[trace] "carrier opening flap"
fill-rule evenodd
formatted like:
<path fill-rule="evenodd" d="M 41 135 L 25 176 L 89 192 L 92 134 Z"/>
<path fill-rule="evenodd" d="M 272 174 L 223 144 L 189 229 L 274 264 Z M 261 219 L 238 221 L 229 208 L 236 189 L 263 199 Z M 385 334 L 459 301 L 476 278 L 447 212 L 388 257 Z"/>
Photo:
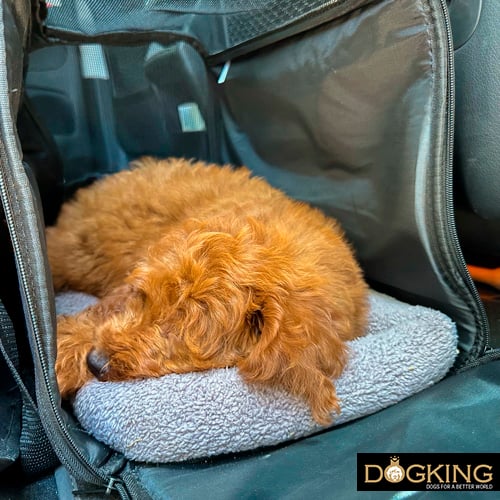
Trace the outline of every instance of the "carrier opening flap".
<path fill-rule="evenodd" d="M 374 0 L 310 0 L 306 1 L 284 0 L 239 0 L 228 2 L 201 2 L 197 0 L 144 0 L 140 1 L 128 0 L 117 2 L 66 2 L 57 0 L 50 3 L 46 27 L 49 37 L 80 40 L 91 39 L 115 41 L 128 37 L 127 33 L 134 31 L 138 40 L 183 38 L 196 46 L 208 56 L 214 57 L 232 50 L 232 55 L 256 49 L 338 17 L 369 3 Z"/>

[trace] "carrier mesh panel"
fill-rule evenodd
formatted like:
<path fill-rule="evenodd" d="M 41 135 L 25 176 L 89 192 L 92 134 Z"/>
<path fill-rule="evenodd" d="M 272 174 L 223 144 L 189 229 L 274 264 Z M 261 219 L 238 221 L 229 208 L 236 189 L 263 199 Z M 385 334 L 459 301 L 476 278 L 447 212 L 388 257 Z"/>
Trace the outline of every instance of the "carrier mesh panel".
<path fill-rule="evenodd" d="M 64 38 L 79 39 L 90 37 L 95 38 L 105 36 L 131 33 L 172 33 L 193 39 L 201 44 L 209 55 L 213 55 L 262 36 L 326 13 L 338 14 L 338 8 L 347 11 L 367 3 L 372 0 L 181 0 L 83 0 L 75 1 L 53 0 L 49 4 L 49 12 L 47 20 L 48 36 Z"/>
<path fill-rule="evenodd" d="M 55 468 L 60 463 L 55 453 L 48 437 L 44 429 L 38 413 L 28 404 L 24 402 L 22 410 L 22 430 L 20 438 L 20 455 L 22 470 L 27 477 L 37 476 Z"/>

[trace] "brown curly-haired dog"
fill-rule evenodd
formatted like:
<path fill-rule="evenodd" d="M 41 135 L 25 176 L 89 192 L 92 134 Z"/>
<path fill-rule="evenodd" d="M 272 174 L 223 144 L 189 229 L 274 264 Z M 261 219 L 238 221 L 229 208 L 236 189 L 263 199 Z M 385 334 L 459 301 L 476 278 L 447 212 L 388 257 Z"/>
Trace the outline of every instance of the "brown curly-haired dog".
<path fill-rule="evenodd" d="M 340 411 L 332 379 L 340 375 L 347 361 L 346 341 L 363 334 L 367 308 L 367 287 L 351 251 L 336 223 L 308 205 L 294 201 L 244 168 L 235 169 L 177 159 L 159 160 L 144 158 L 132 164 L 132 168 L 107 177 L 77 192 L 75 199 L 64 205 L 56 225 L 47 229 L 48 253 L 56 289 L 80 290 L 101 297 L 100 302 L 75 316 L 59 316 L 56 371 L 62 396 L 70 396 L 95 375 L 99 380 L 114 381 L 232 366 L 237 366 L 244 381 L 280 387 L 307 400 L 318 423 L 328 424 L 332 410 Z"/>

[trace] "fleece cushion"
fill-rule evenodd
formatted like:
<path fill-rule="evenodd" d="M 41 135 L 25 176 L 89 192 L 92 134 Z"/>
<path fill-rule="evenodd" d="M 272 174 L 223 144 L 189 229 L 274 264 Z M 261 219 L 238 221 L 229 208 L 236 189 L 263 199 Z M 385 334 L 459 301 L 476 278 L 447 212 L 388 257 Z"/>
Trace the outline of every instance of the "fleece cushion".
<path fill-rule="evenodd" d="M 105 382 L 91 381 L 78 392 L 74 401 L 74 411 L 82 426 L 98 439 L 133 460 L 156 463 L 175 462 L 253 449 L 307 436 L 322 429 L 312 419 L 307 404 L 283 391 L 267 388 L 255 388 L 244 383 L 234 367 L 195 373 L 166 375 L 160 378 L 121 382 Z M 457 337 L 455 324 L 442 313 L 425 307 L 408 305 L 388 296 L 371 291 L 368 335 L 350 342 L 351 355 L 348 366 L 336 383 L 337 392 L 341 402 L 341 414 L 334 416 L 333 426 L 370 414 L 396 403 L 430 386 L 443 378 L 453 364 L 457 351 Z M 68 291 L 55 299 L 58 313 L 72 314 L 95 301 L 93 297 Z"/>

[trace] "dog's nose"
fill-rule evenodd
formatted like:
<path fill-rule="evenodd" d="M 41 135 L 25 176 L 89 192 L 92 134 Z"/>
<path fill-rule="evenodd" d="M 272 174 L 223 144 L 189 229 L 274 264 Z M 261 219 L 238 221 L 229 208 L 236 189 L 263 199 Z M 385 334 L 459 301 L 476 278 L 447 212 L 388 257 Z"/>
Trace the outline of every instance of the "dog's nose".
<path fill-rule="evenodd" d="M 109 361 L 109 358 L 106 354 L 99 350 L 94 348 L 88 354 L 86 359 L 88 367 L 90 371 L 96 378 L 101 379 L 106 374 L 107 370 L 107 365 Z"/>

